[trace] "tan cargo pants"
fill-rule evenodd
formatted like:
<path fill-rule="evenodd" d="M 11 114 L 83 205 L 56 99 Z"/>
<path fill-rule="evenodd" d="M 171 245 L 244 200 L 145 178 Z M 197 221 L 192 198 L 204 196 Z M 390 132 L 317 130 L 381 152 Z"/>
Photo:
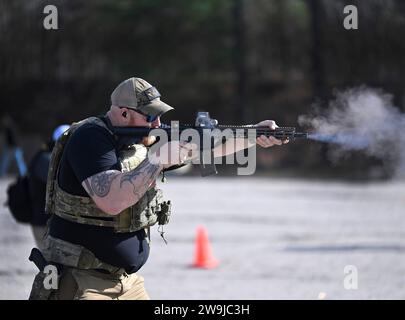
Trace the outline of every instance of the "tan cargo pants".
<path fill-rule="evenodd" d="M 87 270 L 71 268 L 66 268 L 60 280 L 58 289 L 52 298 L 60 300 L 148 300 L 150 299 L 144 287 L 144 278 L 135 274 L 129 274 L 120 272 L 115 274 L 109 274 L 94 270 Z"/>

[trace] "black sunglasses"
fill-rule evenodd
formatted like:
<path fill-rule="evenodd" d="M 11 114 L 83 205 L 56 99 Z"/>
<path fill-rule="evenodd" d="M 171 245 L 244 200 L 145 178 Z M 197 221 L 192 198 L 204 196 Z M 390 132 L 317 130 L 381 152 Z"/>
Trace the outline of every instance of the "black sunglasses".
<path fill-rule="evenodd" d="M 130 109 L 146 117 L 146 122 L 151 123 L 155 121 L 156 119 L 162 115 L 162 113 L 158 113 L 160 114 L 154 116 L 148 115 L 139 110 L 134 109 L 132 108 L 127 108 L 129 109 Z M 122 108 L 126 108 L 128 107 L 119 107 Z"/>
<path fill-rule="evenodd" d="M 154 116 L 148 115 L 144 113 L 139 110 L 134 110 L 137 112 L 146 117 L 146 122 L 150 123 L 154 122 L 157 118 L 161 116 L 161 113 L 157 115 Z"/>

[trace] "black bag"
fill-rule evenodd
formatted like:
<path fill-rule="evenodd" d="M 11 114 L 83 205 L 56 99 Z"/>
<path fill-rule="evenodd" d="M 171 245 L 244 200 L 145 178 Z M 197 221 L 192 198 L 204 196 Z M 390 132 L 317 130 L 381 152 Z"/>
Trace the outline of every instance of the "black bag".
<path fill-rule="evenodd" d="M 7 204 L 9 208 L 11 213 L 17 222 L 24 223 L 28 223 L 32 221 L 33 216 L 33 212 L 31 204 L 30 194 L 29 189 L 29 180 L 27 176 L 19 176 L 16 181 L 10 184 L 7 190 L 8 199 L 7 200 Z"/>

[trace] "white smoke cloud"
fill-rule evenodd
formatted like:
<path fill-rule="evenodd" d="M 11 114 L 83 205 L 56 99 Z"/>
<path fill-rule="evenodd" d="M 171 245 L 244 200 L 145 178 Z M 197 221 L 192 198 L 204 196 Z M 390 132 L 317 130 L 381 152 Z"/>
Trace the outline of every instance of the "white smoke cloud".
<path fill-rule="evenodd" d="M 368 155 L 382 159 L 387 163 L 395 164 L 397 176 L 405 176 L 405 135 L 402 131 L 405 127 L 405 114 L 401 113 L 393 104 L 391 95 L 380 90 L 364 87 L 360 87 L 336 93 L 336 100 L 331 101 L 326 109 L 315 108 L 314 115 L 310 116 L 306 115 L 300 116 L 298 121 L 302 125 L 311 127 L 317 135 L 328 137 L 338 137 L 338 139 L 330 139 L 331 142 L 335 142 L 334 155 L 340 157 L 347 155 L 351 151 L 360 149 Z M 358 142 L 368 142 L 362 144 Z"/>

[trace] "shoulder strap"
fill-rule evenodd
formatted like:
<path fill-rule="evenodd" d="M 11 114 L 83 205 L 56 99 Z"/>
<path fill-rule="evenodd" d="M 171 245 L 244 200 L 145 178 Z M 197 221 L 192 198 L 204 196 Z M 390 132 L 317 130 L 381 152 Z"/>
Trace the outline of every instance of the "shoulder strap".
<path fill-rule="evenodd" d="M 66 143 L 71 132 L 69 132 L 73 125 L 68 130 L 64 132 L 61 136 L 56 142 L 52 152 L 48 170 L 46 190 L 45 213 L 48 214 L 52 214 L 54 211 L 55 202 L 54 199 L 55 185 L 54 185 L 57 178 L 57 173 L 60 160 Z"/>
<path fill-rule="evenodd" d="M 46 196 L 45 213 L 50 214 L 55 211 L 55 183 L 57 183 L 57 179 L 60 161 L 66 144 L 69 139 L 76 130 L 83 125 L 91 123 L 105 128 L 109 133 L 113 135 L 113 131 L 108 128 L 107 124 L 98 117 L 91 117 L 85 119 L 78 122 L 73 123 L 68 130 L 63 133 L 56 142 L 52 152 L 48 171 L 46 191 Z"/>

